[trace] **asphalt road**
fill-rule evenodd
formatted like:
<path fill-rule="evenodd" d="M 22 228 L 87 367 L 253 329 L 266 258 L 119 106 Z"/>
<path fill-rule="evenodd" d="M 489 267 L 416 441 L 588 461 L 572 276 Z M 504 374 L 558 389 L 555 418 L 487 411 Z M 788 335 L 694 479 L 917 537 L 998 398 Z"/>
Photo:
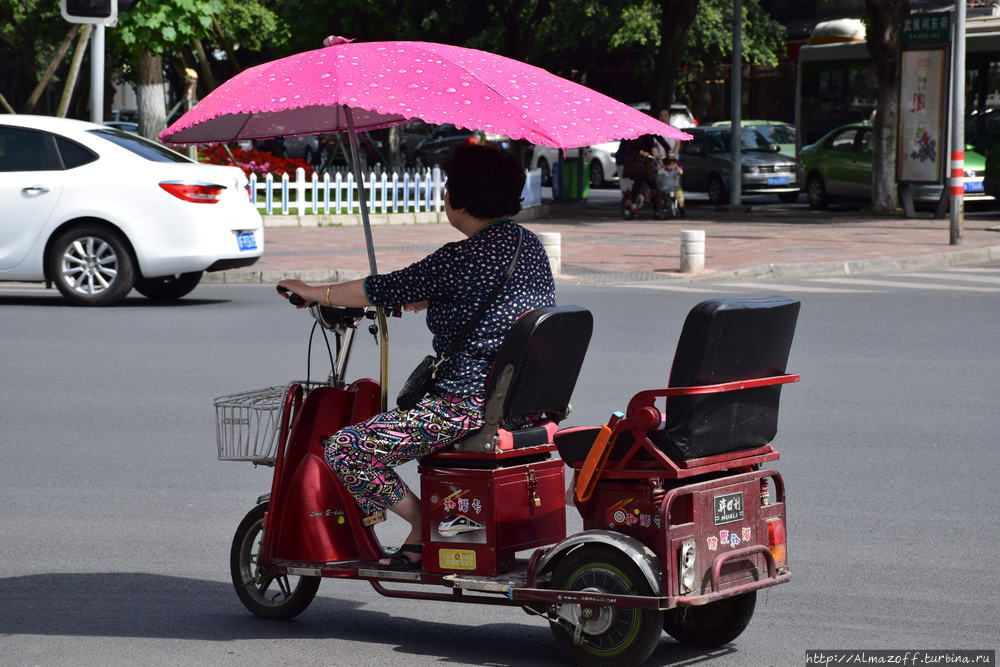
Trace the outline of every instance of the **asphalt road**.
<path fill-rule="evenodd" d="M 310 321 L 261 286 L 204 286 L 174 306 L 154 306 L 138 295 L 111 310 L 72 309 L 38 288 L 0 288 L 0 368 L 4 369 L 0 413 L 0 665 L 231 665 L 256 664 L 413 665 L 563 665 L 545 622 L 508 608 L 381 599 L 365 583 L 325 581 L 310 609 L 292 622 L 265 622 L 247 614 L 229 584 L 228 553 L 232 532 L 257 495 L 269 489 L 269 469 L 215 461 L 213 397 L 304 378 Z M 684 315 L 702 297 L 782 293 L 804 302 L 789 366 L 803 381 L 785 388 L 777 445 L 788 490 L 790 558 L 794 580 L 761 596 L 750 628 L 733 644 L 710 652 L 681 647 L 664 635 L 650 665 L 803 665 L 806 649 L 997 649 L 1000 588 L 996 584 L 1000 367 L 1000 266 L 973 271 L 928 273 L 921 278 L 888 276 L 880 288 L 870 282 L 784 281 L 755 286 L 701 284 L 680 288 L 560 287 L 560 302 L 584 304 L 596 314 L 596 328 L 568 425 L 600 424 L 637 390 L 663 384 Z M 393 388 L 430 347 L 421 317 L 392 321 Z M 375 347 L 366 333 L 357 346 L 351 374 L 376 376 Z M 385 544 L 397 544 L 405 531 L 397 521 L 380 527 Z M 315 344 L 313 376 L 322 376 L 325 350 Z M 412 464 L 403 475 L 415 484 Z"/>

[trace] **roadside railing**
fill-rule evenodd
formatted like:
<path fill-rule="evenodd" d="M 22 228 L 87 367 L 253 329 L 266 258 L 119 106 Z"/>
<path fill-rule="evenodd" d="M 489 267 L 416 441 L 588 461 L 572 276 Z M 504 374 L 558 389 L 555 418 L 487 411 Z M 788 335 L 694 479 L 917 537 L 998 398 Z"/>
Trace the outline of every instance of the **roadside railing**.
<path fill-rule="evenodd" d="M 351 172 L 319 175 L 314 173 L 307 179 L 303 168 L 297 168 L 293 180 L 286 172 L 276 176 L 270 173 L 261 178 L 255 172 L 249 175 L 252 197 L 261 212 L 268 215 L 352 215 L 360 212 L 358 183 Z M 368 209 L 373 214 L 433 212 L 439 213 L 444 211 L 443 195 L 444 181 L 439 166 L 421 171 L 377 174 L 371 171 L 364 180 Z M 541 205 L 541 170 L 526 171 L 526 181 L 522 196 L 522 208 Z"/>

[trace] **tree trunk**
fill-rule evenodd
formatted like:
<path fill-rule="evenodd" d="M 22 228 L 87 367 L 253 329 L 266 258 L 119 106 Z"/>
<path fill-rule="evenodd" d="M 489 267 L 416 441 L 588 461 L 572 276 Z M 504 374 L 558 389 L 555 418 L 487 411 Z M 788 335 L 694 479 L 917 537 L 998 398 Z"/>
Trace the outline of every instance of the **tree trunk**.
<path fill-rule="evenodd" d="M 86 24 L 80 32 L 76 47 L 64 87 L 62 95 L 56 114 L 57 117 L 65 117 L 71 101 L 72 97 L 78 78 L 82 62 L 93 28 L 93 24 Z"/>
<path fill-rule="evenodd" d="M 50 62 L 48 67 L 29 97 L 24 107 L 24 112 L 29 114 L 33 112 L 40 98 L 55 72 L 64 59 L 71 45 L 73 40 L 80 28 L 80 24 L 73 24 L 63 41 L 57 49 Z"/>
<path fill-rule="evenodd" d="M 653 92 L 651 100 L 651 111 L 655 114 L 673 102 L 676 91 L 677 74 L 679 70 L 681 55 L 686 43 L 686 34 L 697 14 L 698 0 L 660 0 L 661 15 L 660 22 L 660 43 L 655 57 L 653 77 Z"/>
<path fill-rule="evenodd" d="M 896 175 L 898 128 L 901 49 L 901 36 L 900 31 L 904 18 L 909 12 L 909 0 L 865 0 L 867 23 L 867 44 L 876 72 L 878 84 L 878 95 L 874 127 L 875 141 L 872 175 L 872 210 L 881 213 L 896 213 L 900 208 Z"/>
<path fill-rule="evenodd" d="M 156 135 L 166 126 L 166 112 L 162 60 L 162 56 L 148 51 L 140 53 L 138 74 L 137 96 L 139 133 L 143 136 L 156 141 Z"/>

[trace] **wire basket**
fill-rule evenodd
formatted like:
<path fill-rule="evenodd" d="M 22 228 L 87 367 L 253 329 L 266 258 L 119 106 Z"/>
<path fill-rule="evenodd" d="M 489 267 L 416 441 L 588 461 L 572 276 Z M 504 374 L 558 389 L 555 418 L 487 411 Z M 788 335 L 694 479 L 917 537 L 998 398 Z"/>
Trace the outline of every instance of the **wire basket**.
<path fill-rule="evenodd" d="M 218 459 L 224 461 L 248 461 L 257 464 L 273 465 L 276 457 L 281 416 L 284 399 L 290 385 L 286 385 L 237 393 L 220 397 L 215 399 Z M 296 382 L 303 387 L 303 397 L 312 390 L 325 384 L 314 382 Z"/>

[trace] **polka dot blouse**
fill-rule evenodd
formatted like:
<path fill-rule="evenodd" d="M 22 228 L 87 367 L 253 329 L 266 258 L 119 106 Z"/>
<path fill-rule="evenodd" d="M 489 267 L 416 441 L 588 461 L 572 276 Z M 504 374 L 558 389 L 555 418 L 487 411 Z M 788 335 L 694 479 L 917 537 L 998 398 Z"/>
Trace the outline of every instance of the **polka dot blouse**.
<path fill-rule="evenodd" d="M 433 337 L 433 350 L 438 357 L 447 350 L 502 279 L 512 259 L 523 229 L 523 243 L 515 269 L 504 287 L 478 324 L 450 358 L 439 367 L 434 389 L 444 393 L 466 396 L 483 396 L 490 367 L 504 336 L 518 317 L 531 309 L 555 305 L 554 283 L 549 262 L 541 242 L 533 233 L 506 219 L 492 224 L 467 239 L 445 245 L 424 259 L 398 271 L 366 277 L 364 285 L 367 297 L 375 305 L 388 307 L 428 300 L 427 323 Z"/>

